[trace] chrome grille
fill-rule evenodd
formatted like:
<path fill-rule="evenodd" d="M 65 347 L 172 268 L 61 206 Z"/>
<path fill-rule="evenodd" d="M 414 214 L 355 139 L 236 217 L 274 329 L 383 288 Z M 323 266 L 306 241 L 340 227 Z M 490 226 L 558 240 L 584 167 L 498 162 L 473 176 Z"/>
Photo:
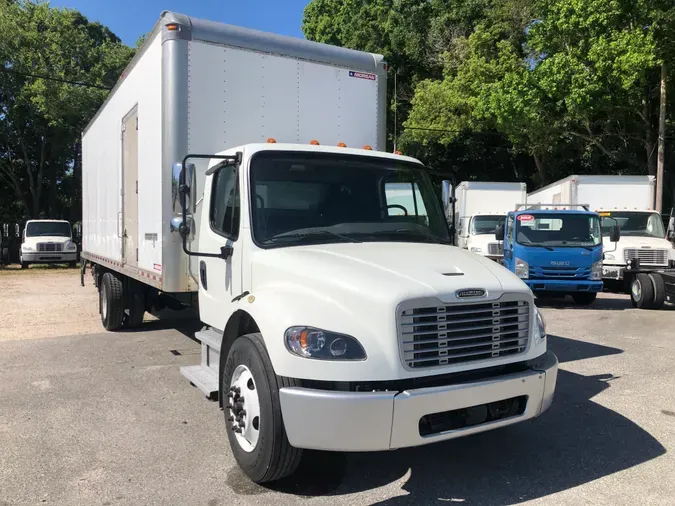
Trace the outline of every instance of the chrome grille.
<path fill-rule="evenodd" d="M 651 265 L 668 266 L 668 250 L 664 249 L 649 249 L 645 248 L 643 249 L 629 248 L 624 250 L 624 259 L 627 263 L 634 259 L 639 259 L 641 264 L 646 265 Z"/>
<path fill-rule="evenodd" d="M 62 244 L 60 243 L 37 243 L 37 251 L 40 252 L 61 252 L 62 250 Z"/>
<path fill-rule="evenodd" d="M 403 310 L 400 315 L 399 328 L 399 336 L 403 361 L 408 368 L 423 368 L 483 360 L 519 354 L 525 352 L 528 344 L 530 307 L 528 301 L 512 301 L 490 302 L 432 307 L 425 307 Z"/>
<path fill-rule="evenodd" d="M 497 243 L 488 243 L 488 254 L 493 255 L 503 255 L 503 244 Z"/>

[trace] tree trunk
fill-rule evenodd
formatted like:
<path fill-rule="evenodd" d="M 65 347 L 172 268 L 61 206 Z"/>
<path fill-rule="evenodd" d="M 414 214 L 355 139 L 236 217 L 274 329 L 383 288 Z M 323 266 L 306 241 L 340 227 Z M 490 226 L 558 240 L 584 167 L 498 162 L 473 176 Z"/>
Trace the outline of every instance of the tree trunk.
<path fill-rule="evenodd" d="M 539 155 L 536 152 L 533 156 L 535 164 L 539 177 L 539 181 L 540 185 L 544 185 L 544 184 L 548 183 L 549 177 L 548 172 Z"/>
<path fill-rule="evenodd" d="M 667 64 L 664 62 L 661 67 L 660 103 L 659 112 L 659 126 L 658 149 L 657 179 L 656 190 L 656 199 L 655 208 L 659 213 L 662 211 L 663 195 L 663 185 L 665 154 L 665 135 L 666 113 L 666 95 L 667 73 Z"/>
<path fill-rule="evenodd" d="M 643 105 L 643 113 L 642 117 L 645 127 L 645 145 L 647 161 L 648 175 L 656 175 L 656 141 L 654 138 L 654 132 L 651 123 L 650 91 L 648 86 L 645 92 L 645 99 Z"/>

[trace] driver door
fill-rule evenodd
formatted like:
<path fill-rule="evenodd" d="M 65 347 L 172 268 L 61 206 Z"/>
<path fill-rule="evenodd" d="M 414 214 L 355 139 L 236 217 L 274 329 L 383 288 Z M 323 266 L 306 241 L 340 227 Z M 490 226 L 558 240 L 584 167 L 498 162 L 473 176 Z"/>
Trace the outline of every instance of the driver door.
<path fill-rule="evenodd" d="M 200 318 L 205 323 L 222 331 L 231 313 L 232 300 L 242 293 L 242 270 L 243 250 L 240 238 L 240 171 L 233 166 L 225 166 L 206 179 L 204 203 L 210 203 L 202 210 L 198 251 L 205 253 L 219 253 L 224 246 L 232 247 L 231 254 L 227 259 L 212 257 L 198 257 L 199 301 Z"/>

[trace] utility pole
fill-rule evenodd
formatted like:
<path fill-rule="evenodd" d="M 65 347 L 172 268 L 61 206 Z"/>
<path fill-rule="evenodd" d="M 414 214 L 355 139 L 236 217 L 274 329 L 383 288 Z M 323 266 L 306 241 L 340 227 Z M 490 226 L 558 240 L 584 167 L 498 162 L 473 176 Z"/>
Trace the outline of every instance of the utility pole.
<path fill-rule="evenodd" d="M 666 110 L 666 91 L 667 69 L 667 65 L 664 61 L 661 68 L 660 104 L 659 117 L 658 152 L 655 208 L 658 213 L 662 213 L 663 187 L 664 170 L 665 156 L 665 132 Z"/>

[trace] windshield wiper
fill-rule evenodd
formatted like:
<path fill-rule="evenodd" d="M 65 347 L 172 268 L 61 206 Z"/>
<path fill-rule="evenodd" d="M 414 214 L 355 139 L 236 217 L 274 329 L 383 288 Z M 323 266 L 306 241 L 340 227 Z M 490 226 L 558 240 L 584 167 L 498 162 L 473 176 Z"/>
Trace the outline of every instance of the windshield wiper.
<path fill-rule="evenodd" d="M 527 244 L 522 244 L 526 246 L 539 247 L 544 248 L 550 251 L 554 251 L 554 248 L 546 245 L 535 243 L 531 243 Z"/>
<path fill-rule="evenodd" d="M 278 241 L 287 239 L 291 241 L 300 243 L 305 242 L 310 239 L 314 239 L 323 236 L 338 238 L 348 242 L 357 243 L 362 242 L 354 238 L 326 230 L 318 230 L 316 231 L 312 231 L 301 233 L 286 233 L 270 237 L 262 242 L 267 243 L 273 243 Z"/>

